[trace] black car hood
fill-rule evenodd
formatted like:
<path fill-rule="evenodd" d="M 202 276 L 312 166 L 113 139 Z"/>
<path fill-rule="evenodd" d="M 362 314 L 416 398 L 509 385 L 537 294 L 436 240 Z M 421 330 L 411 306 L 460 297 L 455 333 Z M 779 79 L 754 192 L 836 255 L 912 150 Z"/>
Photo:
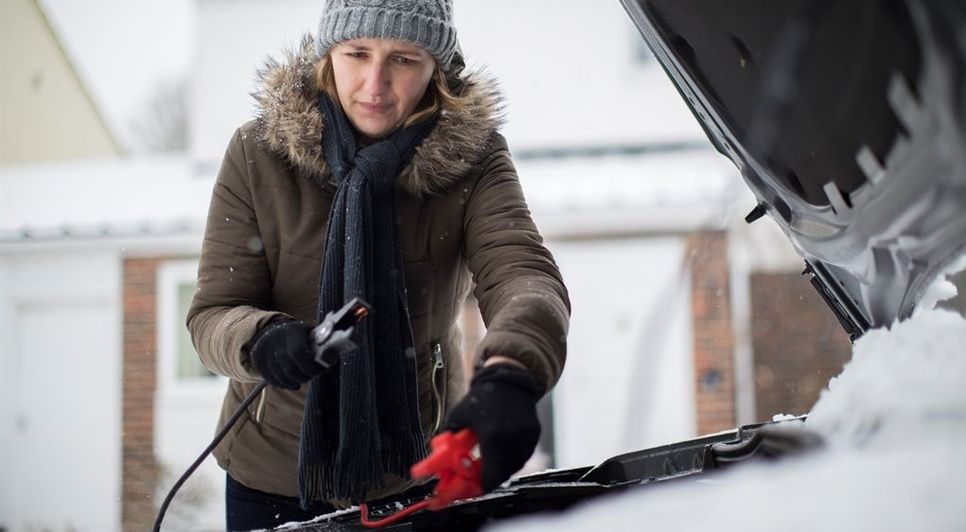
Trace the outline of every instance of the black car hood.
<path fill-rule="evenodd" d="M 760 204 L 747 218 L 751 222 L 767 213 L 777 222 L 804 259 L 815 284 L 853 338 L 867 330 L 909 316 L 928 282 L 947 264 L 966 249 L 966 43 L 966 8 L 962 3 L 899 1 L 872 2 L 715 0 L 621 0 L 629 14 L 715 146 L 735 163 Z"/>
<path fill-rule="evenodd" d="M 825 445 L 820 436 L 805 429 L 801 422 L 802 418 L 750 425 L 667 445 L 614 456 L 596 466 L 550 471 L 516 478 L 492 492 L 475 498 L 460 500 L 438 511 L 425 511 L 406 516 L 386 530 L 427 531 L 464 531 L 477 530 L 499 520 L 521 515 L 564 510 L 594 498 L 627 490 L 648 489 L 652 486 L 694 479 L 730 468 L 740 463 L 768 461 L 819 449 Z M 353 508 L 326 515 L 285 530 L 304 532 L 346 532 L 368 529 L 361 522 L 361 510 Z M 395 515 L 404 508 L 421 502 L 434 486 L 428 485 L 388 499 L 368 502 L 370 519 L 376 520 Z"/>

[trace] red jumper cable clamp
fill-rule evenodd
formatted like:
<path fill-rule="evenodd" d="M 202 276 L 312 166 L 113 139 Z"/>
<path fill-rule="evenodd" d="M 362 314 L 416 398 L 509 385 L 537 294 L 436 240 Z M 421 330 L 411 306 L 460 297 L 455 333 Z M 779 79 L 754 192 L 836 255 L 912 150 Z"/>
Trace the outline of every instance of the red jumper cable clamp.
<path fill-rule="evenodd" d="M 444 432 L 431 439 L 431 455 L 411 467 L 411 474 L 414 479 L 420 479 L 438 476 L 439 481 L 432 495 L 425 500 L 410 506 L 388 517 L 374 521 L 369 520 L 367 504 L 360 504 L 361 521 L 364 526 L 371 528 L 377 528 L 395 523 L 404 517 L 426 508 L 435 511 L 445 508 L 456 500 L 475 497 L 483 494 L 481 479 L 481 460 L 471 453 L 478 442 L 475 434 L 469 429 L 463 429 L 456 433 Z"/>

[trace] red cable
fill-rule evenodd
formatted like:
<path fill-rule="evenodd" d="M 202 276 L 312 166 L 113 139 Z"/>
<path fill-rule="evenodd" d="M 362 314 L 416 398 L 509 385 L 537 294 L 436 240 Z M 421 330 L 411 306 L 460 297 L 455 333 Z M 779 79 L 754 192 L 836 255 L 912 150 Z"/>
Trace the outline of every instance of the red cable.
<path fill-rule="evenodd" d="M 369 528 L 379 528 L 393 524 L 405 517 L 409 515 L 417 512 L 429 506 L 430 500 L 425 500 L 403 509 L 396 513 L 382 519 L 375 521 L 370 521 L 368 515 L 368 507 L 366 503 L 360 504 L 361 520 L 362 525 Z"/>

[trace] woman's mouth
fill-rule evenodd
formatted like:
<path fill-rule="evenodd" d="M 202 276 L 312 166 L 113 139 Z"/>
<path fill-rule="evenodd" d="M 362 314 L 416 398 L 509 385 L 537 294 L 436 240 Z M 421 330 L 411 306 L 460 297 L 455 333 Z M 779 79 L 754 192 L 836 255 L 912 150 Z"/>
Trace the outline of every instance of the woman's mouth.
<path fill-rule="evenodd" d="M 386 104 L 359 102 L 359 106 L 365 111 L 369 113 L 376 114 L 382 114 L 387 112 L 393 107 L 389 104 Z"/>

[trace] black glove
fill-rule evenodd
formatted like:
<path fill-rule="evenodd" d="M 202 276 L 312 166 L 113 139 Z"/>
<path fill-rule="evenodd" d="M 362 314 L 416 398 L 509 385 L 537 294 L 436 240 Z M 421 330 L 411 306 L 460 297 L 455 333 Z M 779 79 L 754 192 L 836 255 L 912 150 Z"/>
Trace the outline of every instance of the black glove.
<path fill-rule="evenodd" d="M 283 319 L 270 323 L 257 333 L 251 344 L 250 359 L 268 383 L 274 386 L 287 389 L 298 389 L 301 385 L 324 371 L 325 367 L 315 361 L 314 354 L 309 336 L 310 328 L 300 321 L 292 319 Z"/>
<path fill-rule="evenodd" d="M 493 364 L 480 370 L 472 380 L 467 394 L 447 415 L 441 430 L 454 432 L 467 427 L 473 430 L 479 441 L 482 466 L 482 486 L 485 492 L 492 491 L 516 472 L 521 469 L 532 454 L 538 442 L 541 428 L 536 414 L 536 404 L 541 395 L 540 389 L 527 370 L 507 364 Z"/>

